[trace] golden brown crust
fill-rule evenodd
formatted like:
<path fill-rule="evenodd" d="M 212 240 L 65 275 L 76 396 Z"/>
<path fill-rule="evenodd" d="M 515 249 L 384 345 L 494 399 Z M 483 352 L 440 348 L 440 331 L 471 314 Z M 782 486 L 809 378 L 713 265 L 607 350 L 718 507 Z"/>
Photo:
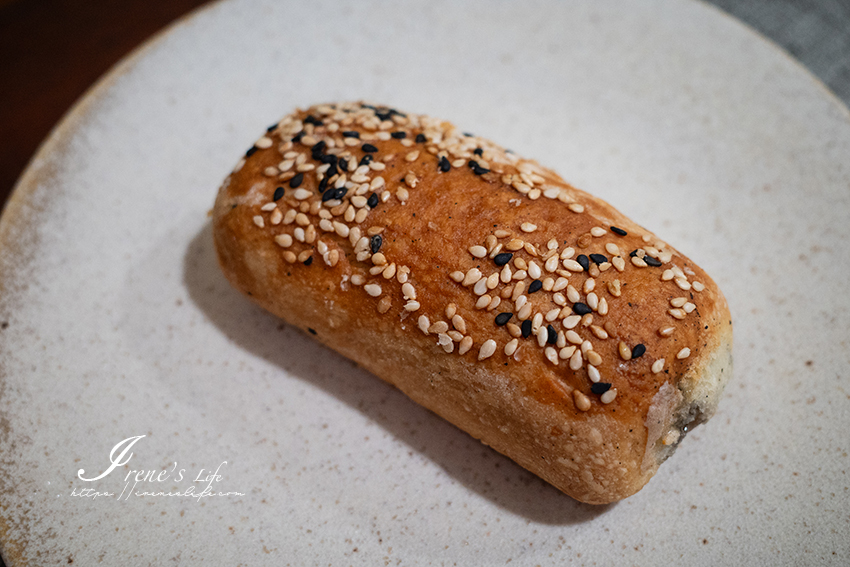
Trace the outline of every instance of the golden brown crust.
<path fill-rule="evenodd" d="M 214 211 L 214 235 L 221 265 L 230 282 L 263 307 L 299 327 L 312 330 L 318 340 L 358 362 L 414 399 L 579 500 L 603 504 L 639 491 L 678 442 L 683 428 L 712 414 L 731 369 L 731 322 L 726 302 L 716 285 L 698 266 L 605 203 L 569 185 L 552 172 L 440 121 L 356 103 L 318 106 L 284 118 L 253 147 L 220 189 Z M 357 167 L 367 154 L 373 161 Z"/>

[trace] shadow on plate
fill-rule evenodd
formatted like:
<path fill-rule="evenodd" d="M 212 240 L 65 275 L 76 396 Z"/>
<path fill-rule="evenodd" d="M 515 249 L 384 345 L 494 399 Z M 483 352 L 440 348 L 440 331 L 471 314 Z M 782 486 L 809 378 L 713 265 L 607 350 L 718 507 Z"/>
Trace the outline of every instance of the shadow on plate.
<path fill-rule="evenodd" d="M 193 237 L 185 254 L 183 278 L 190 297 L 216 327 L 237 345 L 256 356 L 266 359 L 291 375 L 320 388 L 359 411 L 417 452 L 439 465 L 450 477 L 503 509 L 532 521 L 546 524 L 567 525 L 591 520 L 611 509 L 614 505 L 598 506 L 579 503 L 495 451 L 476 441 L 435 414 L 413 402 L 396 389 L 350 362 L 340 364 L 345 358 L 315 342 L 299 331 L 255 306 L 229 285 L 219 268 L 214 249 L 211 222 Z M 245 318 L 267 317 L 270 324 L 253 326 L 243 324 Z M 352 370 L 342 381 L 338 373 L 340 367 Z M 310 350 L 322 353 L 318 356 L 293 356 L 294 353 L 311 355 Z M 268 328 L 275 328 L 284 332 L 270 333 Z M 285 341 L 302 344 L 285 345 Z M 481 450 L 470 452 L 470 446 Z"/>

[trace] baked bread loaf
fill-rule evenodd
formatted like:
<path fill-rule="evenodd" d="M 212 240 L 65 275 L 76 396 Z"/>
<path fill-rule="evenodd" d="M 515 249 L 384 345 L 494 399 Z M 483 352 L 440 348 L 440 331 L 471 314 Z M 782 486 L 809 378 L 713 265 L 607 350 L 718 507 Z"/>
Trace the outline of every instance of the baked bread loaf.
<path fill-rule="evenodd" d="M 323 104 L 285 116 L 256 141 L 219 189 L 213 216 L 215 243 L 221 267 L 231 283 L 256 303 L 399 388 L 408 396 L 580 501 L 600 504 L 622 499 L 640 490 L 691 428 L 712 416 L 731 371 L 732 326 L 727 304 L 716 284 L 685 256 L 599 199 L 571 186 L 550 170 L 441 120 L 361 103 Z"/>

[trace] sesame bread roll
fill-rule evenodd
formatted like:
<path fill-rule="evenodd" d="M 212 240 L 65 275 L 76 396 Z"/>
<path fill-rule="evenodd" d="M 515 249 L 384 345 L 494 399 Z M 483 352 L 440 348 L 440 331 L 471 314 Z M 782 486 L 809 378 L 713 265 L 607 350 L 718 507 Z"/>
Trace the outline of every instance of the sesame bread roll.
<path fill-rule="evenodd" d="M 266 309 L 389 382 L 415 400 L 579 501 L 600 504 L 622 499 L 641 489 L 691 428 L 712 416 L 731 371 L 732 326 L 726 300 L 710 277 L 686 257 L 603 201 L 569 185 L 552 171 L 440 120 L 360 103 L 319 105 L 284 117 L 255 142 L 220 188 L 214 208 L 214 239 L 221 267 L 231 284 Z"/>

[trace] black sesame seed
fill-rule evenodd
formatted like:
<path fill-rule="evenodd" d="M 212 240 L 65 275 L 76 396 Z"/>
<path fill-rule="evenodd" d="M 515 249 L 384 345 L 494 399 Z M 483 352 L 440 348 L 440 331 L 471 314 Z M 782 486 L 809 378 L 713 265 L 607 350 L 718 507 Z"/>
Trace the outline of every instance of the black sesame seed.
<path fill-rule="evenodd" d="M 620 228 L 613 226 L 610 227 L 610 228 L 612 232 L 621 236 L 626 236 L 628 232 Z"/>
<path fill-rule="evenodd" d="M 591 390 L 593 394 L 599 395 L 603 394 L 611 388 L 612 384 L 603 382 L 599 382 L 591 384 Z"/>
<path fill-rule="evenodd" d="M 601 254 L 590 254 L 589 256 L 592 261 L 598 264 L 601 264 L 607 262 L 607 257 Z"/>
<path fill-rule="evenodd" d="M 317 333 L 314 329 L 310 328 L 307 329 L 310 334 L 317 335 Z"/>
<path fill-rule="evenodd" d="M 373 158 L 372 156 L 367 154 L 368 155 L 364 155 L 358 163 L 359 166 L 366 165 L 370 164 L 372 162 Z"/>
<path fill-rule="evenodd" d="M 352 138 L 358 138 L 360 137 L 360 133 L 356 131 L 346 131 L 342 132 L 343 137 Z"/>
<path fill-rule="evenodd" d="M 268 132 L 272 132 L 274 130 L 278 127 L 278 124 L 276 123 L 269 126 L 266 131 Z"/>
<path fill-rule="evenodd" d="M 304 173 L 297 173 L 289 182 L 289 186 L 292 188 L 296 188 L 300 186 L 303 181 L 304 177 Z"/>
<path fill-rule="evenodd" d="M 373 192 L 367 200 L 367 205 L 372 209 L 374 209 L 379 203 L 379 199 L 377 193 Z"/>
<path fill-rule="evenodd" d="M 321 197 L 322 202 L 326 202 L 336 198 L 335 196 L 336 190 L 333 186 L 322 193 L 322 199 Z"/>
<path fill-rule="evenodd" d="M 476 175 L 482 175 L 489 172 L 490 170 L 482 167 L 477 161 L 471 160 L 468 163 L 469 166 L 473 171 Z"/>
<path fill-rule="evenodd" d="M 275 189 L 273 196 L 273 200 L 276 201 L 280 200 L 284 195 L 285 192 L 284 187 L 280 186 Z"/>
<path fill-rule="evenodd" d="M 331 163 L 325 173 L 325 176 L 329 178 L 329 179 L 333 177 L 339 173 L 336 163 Z M 327 156 L 322 156 L 325 157 Z"/>
<path fill-rule="evenodd" d="M 246 158 L 252 156 L 259 148 L 255 147 L 257 146 L 253 146 L 247 150 L 245 154 L 245 156 Z"/>
<path fill-rule="evenodd" d="M 392 138 L 397 139 L 402 139 L 406 138 L 406 132 L 402 131 L 396 131 L 398 132 L 393 132 L 391 135 Z"/>
<path fill-rule="evenodd" d="M 529 286 L 528 291 L 529 294 L 534 293 L 542 289 L 542 281 L 538 279 L 534 279 Z"/>
<path fill-rule="evenodd" d="M 636 249 L 629 253 L 630 258 L 631 257 L 633 257 L 637 256 L 637 249 Z"/>
<path fill-rule="evenodd" d="M 344 185 L 343 187 L 337 188 L 334 193 L 333 198 L 337 200 L 342 200 L 347 193 L 348 189 Z"/>
<path fill-rule="evenodd" d="M 336 164 L 338 159 L 336 155 L 330 154 L 322 154 L 319 159 L 318 161 L 319 161 L 324 164 Z"/>
<path fill-rule="evenodd" d="M 368 143 L 364 143 L 361 147 L 362 151 L 363 151 L 367 153 L 374 153 L 378 151 L 378 148 L 373 145 Z"/>
<path fill-rule="evenodd" d="M 496 325 L 501 326 L 505 325 L 508 321 L 512 318 L 513 314 L 508 312 L 504 312 L 497 315 L 495 319 Z"/>
<path fill-rule="evenodd" d="M 580 254 L 576 259 L 579 264 L 580 264 L 584 271 L 588 271 L 590 266 L 590 264 L 589 260 L 587 256 L 583 254 Z"/>
<path fill-rule="evenodd" d="M 592 312 L 589 306 L 582 302 L 576 302 L 572 307 L 572 309 L 575 314 L 583 316 Z"/>
<path fill-rule="evenodd" d="M 532 331 L 532 321 L 530 319 L 524 320 L 521 325 L 521 333 L 523 338 L 527 338 L 531 335 Z"/>
<path fill-rule="evenodd" d="M 308 257 L 303 263 L 305 266 L 309 266 L 312 264 L 313 260 L 313 256 Z"/>
<path fill-rule="evenodd" d="M 375 105 L 365 104 L 361 104 L 361 107 L 364 108 L 370 109 L 374 111 L 377 111 L 377 107 L 373 106 Z"/>
<path fill-rule="evenodd" d="M 464 132 L 463 135 L 467 137 L 474 137 L 474 134 L 468 132 Z"/>
<path fill-rule="evenodd" d="M 509 252 L 498 253 L 494 258 L 494 263 L 498 266 L 503 266 L 509 262 L 512 258 L 513 254 Z"/>
<path fill-rule="evenodd" d="M 476 155 L 481 156 L 483 155 L 483 149 L 479 147 L 475 149 L 473 153 Z"/>
<path fill-rule="evenodd" d="M 328 185 L 328 178 L 327 176 L 323 176 L 318 185 L 318 191 L 319 193 L 323 193 L 327 187 Z"/>
<path fill-rule="evenodd" d="M 303 121 L 305 123 L 312 124 L 318 126 L 322 125 L 324 123 L 323 122 L 312 115 L 308 115 Z"/>
<path fill-rule="evenodd" d="M 424 134 L 421 133 L 416 135 L 415 142 L 418 143 L 424 143 L 426 142 L 426 138 Z"/>
<path fill-rule="evenodd" d="M 372 254 L 376 254 L 380 249 L 382 245 L 383 241 L 382 236 L 379 234 L 371 237 L 370 242 L 370 249 Z"/>
<path fill-rule="evenodd" d="M 556 344 L 557 340 L 557 333 L 554 327 L 550 324 L 551 325 L 547 325 L 547 344 Z"/>
<path fill-rule="evenodd" d="M 646 255 L 643 259 L 646 264 L 650 266 L 657 267 L 659 267 L 663 264 L 659 260 L 650 256 Z"/>
<path fill-rule="evenodd" d="M 439 161 L 438 167 L 441 172 L 447 172 L 450 170 L 451 166 L 450 162 L 448 160 L 445 156 L 442 156 Z"/>
<path fill-rule="evenodd" d="M 348 171 L 349 162 L 345 159 L 339 159 L 338 162 L 338 166 L 341 171 L 346 172 Z"/>
<path fill-rule="evenodd" d="M 300 143 L 301 139 L 305 135 L 304 131 L 301 131 L 290 140 L 294 143 Z"/>
<path fill-rule="evenodd" d="M 386 111 L 384 112 L 376 112 L 376 116 L 380 119 L 379 120 L 383 121 L 391 119 L 392 113 L 391 111 Z"/>
<path fill-rule="evenodd" d="M 644 355 L 646 351 L 646 347 L 642 344 L 637 344 L 632 350 L 632 359 L 638 358 Z"/>

